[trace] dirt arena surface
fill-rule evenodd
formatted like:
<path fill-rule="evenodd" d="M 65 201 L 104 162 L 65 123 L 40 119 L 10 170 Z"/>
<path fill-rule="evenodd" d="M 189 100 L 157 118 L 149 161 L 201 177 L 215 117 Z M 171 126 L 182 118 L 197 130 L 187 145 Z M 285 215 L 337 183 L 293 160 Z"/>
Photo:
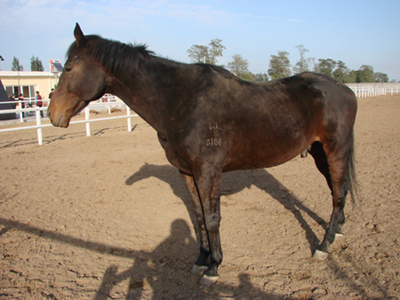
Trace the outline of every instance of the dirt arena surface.
<path fill-rule="evenodd" d="M 0 133 L 0 299 L 301 299 L 400 299 L 400 95 L 360 99 L 355 129 L 357 172 L 361 198 L 354 205 L 348 200 L 346 211 L 345 237 L 331 246 L 331 253 L 327 261 L 314 261 L 310 256 L 323 237 L 332 208 L 329 190 L 323 177 L 316 168 L 311 155 L 304 159 L 298 157 L 283 165 L 268 169 L 227 173 L 223 175 L 221 236 L 224 260 L 219 270 L 221 280 L 211 287 L 198 287 L 198 278 L 189 273 L 198 253 L 196 235 L 192 221 L 193 213 L 188 192 L 177 170 L 169 165 L 153 129 L 139 118 L 131 119 L 136 128 L 131 132 L 127 131 L 125 120 L 91 123 L 93 137 L 86 137 L 84 124 L 71 125 L 69 129 L 43 128 L 44 146 L 37 145 L 36 130 Z"/>

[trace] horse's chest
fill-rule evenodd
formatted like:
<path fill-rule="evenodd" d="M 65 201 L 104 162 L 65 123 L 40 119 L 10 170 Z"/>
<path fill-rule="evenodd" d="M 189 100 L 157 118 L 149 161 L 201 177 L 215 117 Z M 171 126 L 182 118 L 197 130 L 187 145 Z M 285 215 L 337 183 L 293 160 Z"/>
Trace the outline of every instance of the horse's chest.
<path fill-rule="evenodd" d="M 158 138 L 160 143 L 164 150 L 166 155 L 166 157 L 171 164 L 176 167 L 182 171 L 184 171 L 189 174 L 191 173 L 192 169 L 191 163 L 190 163 L 187 158 L 186 160 L 181 153 L 181 156 L 179 153 L 179 149 L 175 149 L 178 147 L 172 145 L 167 138 L 162 136 L 158 133 Z"/>

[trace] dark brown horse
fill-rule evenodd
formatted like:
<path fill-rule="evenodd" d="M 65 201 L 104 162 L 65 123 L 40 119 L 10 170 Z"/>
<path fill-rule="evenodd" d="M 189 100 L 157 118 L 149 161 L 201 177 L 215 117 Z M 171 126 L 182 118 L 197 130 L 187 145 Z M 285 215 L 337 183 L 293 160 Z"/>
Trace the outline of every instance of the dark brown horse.
<path fill-rule="evenodd" d="M 48 113 L 53 126 L 68 127 L 71 118 L 86 106 L 106 93 L 117 95 L 157 131 L 159 140 L 171 164 L 178 168 L 190 192 L 197 216 L 200 238 L 200 254 L 191 272 L 199 274 L 204 271 L 200 284 L 209 285 L 218 279 L 217 270 L 222 261 L 222 255 L 219 230 L 220 222 L 220 199 L 221 173 L 233 170 L 263 168 L 279 165 L 307 150 L 312 155 L 319 170 L 325 177 L 333 196 L 333 210 L 330 222 L 323 241 L 313 256 L 322 260 L 327 257 L 329 245 L 335 240 L 335 234 L 342 234 L 342 226 L 345 220 L 343 209 L 348 190 L 353 197 L 354 178 L 353 159 L 353 126 L 355 121 L 357 106 L 356 98 L 350 89 L 329 77 L 320 74 L 304 73 L 263 84 L 257 84 L 243 81 L 221 67 L 204 64 L 184 64 L 157 57 L 143 45 L 135 46 L 101 38 L 94 35 L 84 36 L 77 23 L 74 33 L 76 40 L 67 52 L 68 58 L 49 107 Z"/>

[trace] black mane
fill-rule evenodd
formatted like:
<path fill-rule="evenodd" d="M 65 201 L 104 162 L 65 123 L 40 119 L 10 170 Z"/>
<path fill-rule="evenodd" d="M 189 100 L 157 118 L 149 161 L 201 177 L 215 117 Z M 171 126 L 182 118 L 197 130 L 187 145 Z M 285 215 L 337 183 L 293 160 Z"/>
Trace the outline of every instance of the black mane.
<path fill-rule="evenodd" d="M 84 37 L 89 41 L 94 40 L 99 40 L 92 54 L 92 57 L 99 60 L 101 64 L 109 71 L 114 72 L 123 68 L 128 68 L 129 73 L 137 70 L 140 59 L 147 59 L 154 55 L 153 51 L 147 49 L 147 44 L 127 44 L 117 41 L 102 38 L 101 36 L 95 35 L 88 35 Z M 233 78 L 234 76 L 232 73 L 223 67 L 209 64 L 195 63 L 194 65 L 200 66 L 202 68 L 211 75 L 215 72 L 220 74 L 226 78 Z M 68 57 L 70 53 L 76 49 L 76 42 L 73 42 L 65 55 Z M 173 61 L 164 58 L 158 57 L 159 58 L 166 61 L 173 62 Z"/>
<path fill-rule="evenodd" d="M 129 71 L 132 72 L 136 70 L 138 66 L 139 60 L 142 58 L 148 58 L 155 53 L 147 49 L 147 45 L 143 44 L 127 44 L 120 42 L 102 38 L 97 35 L 88 35 L 84 37 L 89 41 L 98 39 L 99 40 L 94 50 L 93 49 L 92 57 L 99 60 L 102 65 L 111 72 L 115 72 L 117 70 L 128 67 Z M 67 56 L 74 50 L 76 49 L 76 41 L 70 47 L 67 52 Z"/>
<path fill-rule="evenodd" d="M 116 41 L 105 39 L 100 39 L 100 40 L 93 52 L 92 57 L 100 60 L 101 64 L 106 67 L 109 71 L 113 72 L 120 69 L 129 67 L 127 69 L 131 72 L 137 70 L 140 58 L 149 58 L 151 54 L 155 54 L 152 51 L 148 50 L 146 45 L 142 44 L 137 45 L 127 44 Z"/>

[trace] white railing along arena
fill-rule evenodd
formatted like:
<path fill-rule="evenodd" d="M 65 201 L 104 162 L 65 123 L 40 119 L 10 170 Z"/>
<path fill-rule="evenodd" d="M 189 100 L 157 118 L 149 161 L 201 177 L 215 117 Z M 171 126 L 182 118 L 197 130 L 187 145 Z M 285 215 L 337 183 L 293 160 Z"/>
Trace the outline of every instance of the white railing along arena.
<path fill-rule="evenodd" d="M 85 120 L 77 121 L 70 122 L 70 124 L 76 124 L 85 123 L 86 127 L 86 135 L 91 136 L 90 125 L 91 122 L 105 121 L 110 120 L 126 118 L 127 122 L 128 131 L 131 132 L 132 128 L 131 118 L 139 116 L 136 114 L 131 114 L 131 109 L 122 102 L 110 102 L 106 103 L 90 103 L 84 110 Z M 22 122 L 24 122 L 22 115 L 32 111 L 35 112 L 36 120 L 36 125 L 32 126 L 16 127 L 12 128 L 0 129 L 0 133 L 3 132 L 37 129 L 37 136 L 39 145 L 43 145 L 42 128 L 54 126 L 51 124 L 41 124 L 42 119 L 40 113 L 42 111 L 46 112 L 48 107 L 35 107 L 31 108 L 2 110 L 1 109 L 0 114 L 20 114 L 20 120 L 22 117 Z M 107 108 L 110 114 L 112 107 L 119 107 L 123 108 L 126 107 L 127 114 L 123 116 L 111 117 L 94 119 L 90 119 L 90 110 L 99 110 Z M 16 103 L 14 102 L 1 102 L 4 103 Z"/>
<path fill-rule="evenodd" d="M 347 86 L 353 91 L 357 98 L 373 97 L 376 96 L 381 95 L 385 95 L 389 94 L 392 95 L 396 93 L 400 93 L 400 83 L 348 83 Z"/>
<path fill-rule="evenodd" d="M 139 115 L 135 114 L 132 115 L 129 107 L 122 102 L 112 102 L 98 103 L 92 102 L 85 109 L 85 120 L 71 122 L 70 124 L 86 123 L 86 132 L 87 136 L 91 136 L 90 129 L 90 122 L 104 121 L 123 118 L 127 118 L 128 131 L 132 131 L 131 118 Z M 347 85 L 355 94 L 357 98 L 373 97 L 374 96 L 400 93 L 400 83 L 348 83 Z M 4 132 L 22 130 L 37 129 L 38 142 L 39 146 L 43 144 L 42 132 L 41 128 L 53 126 L 50 124 L 41 125 L 41 120 L 40 111 L 47 112 L 47 107 L 37 108 L 30 108 L 5 110 L 1 110 L 0 114 L 6 114 L 15 113 L 19 114 L 20 121 L 24 123 L 23 113 L 34 111 L 36 116 L 36 126 L 31 126 L 19 127 L 4 129 L 0 129 L 0 133 Z M 122 108 L 126 107 L 127 115 L 123 116 L 94 119 L 89 120 L 90 110 L 98 110 L 107 109 L 110 115 L 112 107 Z M 33 101 L 19 101 L 19 108 L 23 102 L 29 104 Z M 48 104 L 49 100 L 43 100 L 43 103 Z M 4 103 L 15 103 L 15 101 L 11 102 L 1 102 Z M 113 100 L 115 99 L 109 98 Z"/>

